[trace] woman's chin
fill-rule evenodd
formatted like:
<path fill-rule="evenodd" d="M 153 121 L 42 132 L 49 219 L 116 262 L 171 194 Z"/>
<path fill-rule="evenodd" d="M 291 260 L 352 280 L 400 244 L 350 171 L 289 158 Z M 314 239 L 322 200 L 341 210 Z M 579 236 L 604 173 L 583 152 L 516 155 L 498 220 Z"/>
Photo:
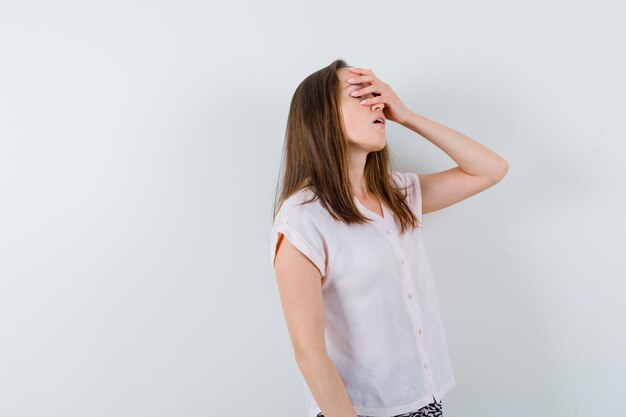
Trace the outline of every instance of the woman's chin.
<path fill-rule="evenodd" d="M 386 137 L 384 134 L 372 139 L 358 143 L 359 142 L 353 142 L 353 144 L 362 149 L 368 152 L 374 152 L 382 150 L 386 145 Z"/>
<path fill-rule="evenodd" d="M 379 151 L 385 147 L 386 145 L 386 137 L 383 135 L 377 142 L 375 145 L 376 148 L 375 151 Z"/>

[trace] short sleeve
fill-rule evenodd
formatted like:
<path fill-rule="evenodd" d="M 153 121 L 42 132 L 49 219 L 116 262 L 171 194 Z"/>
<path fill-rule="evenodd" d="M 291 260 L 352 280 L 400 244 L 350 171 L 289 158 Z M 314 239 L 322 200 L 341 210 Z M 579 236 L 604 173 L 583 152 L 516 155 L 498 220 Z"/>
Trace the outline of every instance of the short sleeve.
<path fill-rule="evenodd" d="M 310 259 L 320 272 L 322 277 L 326 275 L 326 243 L 320 227 L 319 221 L 316 217 L 315 211 L 308 208 L 307 204 L 299 205 L 299 200 L 291 197 L 284 202 L 276 216 L 271 229 L 270 244 L 272 268 L 274 268 L 274 264 L 279 234 L 282 233 L 290 242 L 294 246 L 309 259 Z"/>
<path fill-rule="evenodd" d="M 408 202 L 410 207 L 416 215 L 421 225 L 422 222 L 422 199 L 419 178 L 417 174 L 410 172 L 404 172 L 392 171 L 392 177 L 395 183 L 401 187 L 407 189 L 408 195 Z"/>

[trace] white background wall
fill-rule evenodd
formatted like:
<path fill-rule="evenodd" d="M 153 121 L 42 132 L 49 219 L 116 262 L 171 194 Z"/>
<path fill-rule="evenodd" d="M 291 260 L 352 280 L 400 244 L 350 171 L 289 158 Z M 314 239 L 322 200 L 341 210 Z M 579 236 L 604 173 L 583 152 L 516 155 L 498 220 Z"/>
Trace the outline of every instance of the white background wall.
<path fill-rule="evenodd" d="M 13 417 L 254 415 L 259 417 L 304 416 L 301 376 L 293 358 L 270 261 L 269 228 L 288 106 L 295 87 L 305 76 L 341 57 L 354 66 L 373 69 L 413 111 L 465 133 L 505 157 L 511 165 L 507 177 L 496 186 L 461 203 L 425 216 L 425 239 L 435 274 L 457 385 L 443 400 L 445 416 L 625 416 L 622 394 L 626 388 L 626 290 L 625 81 L 623 3 L 616 1 L 491 1 L 199 2 L 195 1 L 0 2 L 0 415 Z M 387 128 L 397 169 L 425 173 L 451 168 L 454 162 L 424 138 L 392 122 Z"/>

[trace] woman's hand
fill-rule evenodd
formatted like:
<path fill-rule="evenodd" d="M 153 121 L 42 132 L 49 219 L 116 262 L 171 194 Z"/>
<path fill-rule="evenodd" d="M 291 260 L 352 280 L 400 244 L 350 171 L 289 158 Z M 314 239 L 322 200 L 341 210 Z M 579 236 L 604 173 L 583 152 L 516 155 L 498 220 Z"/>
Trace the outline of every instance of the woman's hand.
<path fill-rule="evenodd" d="M 364 83 L 368 83 L 372 84 L 350 94 L 356 97 L 371 93 L 376 97 L 363 100 L 360 104 L 369 105 L 375 110 L 381 107 L 380 103 L 383 103 L 383 112 L 386 118 L 397 123 L 402 124 L 408 117 L 410 110 L 399 98 L 389 85 L 380 80 L 370 69 L 362 69 L 354 67 L 347 67 L 356 76 L 347 80 L 353 84 Z"/>

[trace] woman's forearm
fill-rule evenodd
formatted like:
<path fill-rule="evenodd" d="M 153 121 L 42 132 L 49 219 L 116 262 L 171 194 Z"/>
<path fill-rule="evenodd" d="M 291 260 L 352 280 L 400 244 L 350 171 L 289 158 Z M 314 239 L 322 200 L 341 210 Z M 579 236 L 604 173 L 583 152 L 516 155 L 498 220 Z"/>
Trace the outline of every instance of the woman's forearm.
<path fill-rule="evenodd" d="M 478 142 L 463 134 L 450 128 L 424 117 L 414 112 L 409 112 L 409 115 L 401 124 L 422 136 L 438 147 L 454 160 L 458 164 L 461 169 L 469 174 L 477 176 L 499 176 L 504 171 L 508 170 L 508 162 L 503 158 L 494 152 Z"/>
<path fill-rule="evenodd" d="M 299 358 L 297 361 L 298 366 L 314 398 L 321 409 L 325 417 L 357 417 L 357 416 L 346 390 L 343 382 L 334 364 L 326 354 L 320 354 L 318 355 L 310 355 L 304 358 Z"/>

